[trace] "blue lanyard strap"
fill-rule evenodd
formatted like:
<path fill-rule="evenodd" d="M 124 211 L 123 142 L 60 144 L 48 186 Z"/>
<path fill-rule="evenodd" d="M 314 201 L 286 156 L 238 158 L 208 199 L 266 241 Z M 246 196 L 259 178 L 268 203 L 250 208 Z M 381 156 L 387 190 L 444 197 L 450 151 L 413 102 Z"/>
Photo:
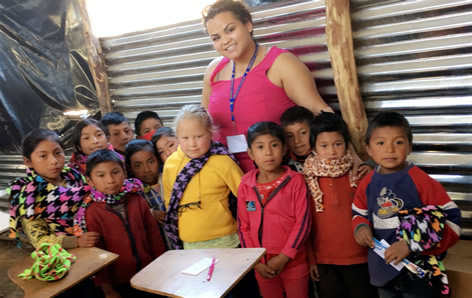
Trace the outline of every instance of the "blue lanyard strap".
<path fill-rule="evenodd" d="M 230 89 L 230 103 L 231 119 L 234 123 L 235 120 L 234 115 L 234 104 L 236 97 L 237 97 L 242 86 L 248 73 L 251 69 L 256 59 L 257 54 L 258 50 L 258 44 L 256 43 L 255 47 L 255 51 L 251 59 L 238 87 L 235 94 L 233 95 L 234 88 L 235 70 L 235 63 L 233 63 L 231 82 Z"/>

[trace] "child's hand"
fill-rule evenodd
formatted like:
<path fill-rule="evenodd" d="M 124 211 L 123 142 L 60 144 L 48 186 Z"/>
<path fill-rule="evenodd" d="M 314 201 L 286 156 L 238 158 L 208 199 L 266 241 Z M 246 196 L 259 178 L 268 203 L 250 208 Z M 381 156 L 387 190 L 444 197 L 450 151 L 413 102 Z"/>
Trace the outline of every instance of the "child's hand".
<path fill-rule="evenodd" d="M 311 265 L 309 268 L 310 275 L 312 279 L 312 280 L 317 281 L 321 280 L 320 279 L 318 268 L 316 264 L 315 265 Z"/>
<path fill-rule="evenodd" d="M 259 262 L 255 267 L 254 269 L 264 278 L 267 279 L 271 279 L 275 277 L 276 273 L 274 270 L 265 264 Z"/>
<path fill-rule="evenodd" d="M 106 298 L 121 298 L 120 294 L 115 290 L 113 288 L 111 285 L 112 284 L 103 284 L 102 283 L 101 288 L 105 297 Z"/>
<path fill-rule="evenodd" d="M 276 256 L 271 258 L 267 263 L 268 266 L 276 271 L 276 274 L 278 274 L 282 271 L 286 264 L 290 259 L 289 257 L 284 254 L 280 253 L 280 254 Z"/>
<path fill-rule="evenodd" d="M 357 177 L 360 180 L 366 175 L 374 169 L 369 165 L 363 164 L 365 165 L 361 165 L 358 170 Z"/>
<path fill-rule="evenodd" d="M 100 238 L 100 234 L 96 232 L 87 232 L 78 237 L 77 244 L 78 247 L 94 247 Z"/>
<path fill-rule="evenodd" d="M 393 260 L 395 265 L 399 263 L 410 254 L 410 250 L 405 240 L 401 240 L 394 243 L 389 247 L 385 250 L 385 254 L 384 254 L 386 262 L 386 263 L 390 264 Z"/>
<path fill-rule="evenodd" d="M 374 243 L 371 230 L 369 226 L 364 225 L 364 226 L 359 227 L 355 233 L 355 239 L 358 244 L 362 246 L 367 246 L 371 248 L 374 248 Z"/>
<path fill-rule="evenodd" d="M 158 224 L 164 224 L 165 222 L 166 215 L 166 211 L 157 210 L 153 210 L 152 213 L 153 213 L 153 217 L 160 223 Z"/>

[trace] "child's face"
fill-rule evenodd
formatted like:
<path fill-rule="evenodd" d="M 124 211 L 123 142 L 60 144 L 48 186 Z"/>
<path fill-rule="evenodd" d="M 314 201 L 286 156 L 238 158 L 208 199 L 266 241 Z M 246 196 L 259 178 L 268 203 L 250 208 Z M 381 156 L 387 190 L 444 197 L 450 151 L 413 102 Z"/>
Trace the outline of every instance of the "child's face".
<path fill-rule="evenodd" d="M 123 122 L 117 125 L 111 124 L 106 127 L 109 131 L 110 137 L 110 142 L 116 150 L 123 152 L 125 151 L 125 148 L 129 141 L 133 140 L 133 131 L 130 126 L 128 122 Z"/>
<path fill-rule="evenodd" d="M 160 158 L 164 164 L 168 157 L 177 150 L 179 143 L 177 138 L 172 136 L 161 136 L 155 145 Z"/>
<path fill-rule="evenodd" d="M 155 185 L 157 183 L 159 172 L 158 168 L 159 166 L 157 158 L 153 153 L 146 150 L 142 150 L 137 152 L 132 155 L 130 160 L 131 170 L 135 176 L 145 184 L 151 185 Z"/>
<path fill-rule="evenodd" d="M 310 143 L 310 128 L 309 124 L 305 121 L 301 122 L 297 122 L 283 127 L 284 131 L 287 145 L 289 150 L 294 154 L 299 156 L 303 156 L 307 154 L 311 150 Z"/>
<path fill-rule="evenodd" d="M 80 148 L 83 153 L 87 156 L 96 151 L 100 149 L 106 149 L 108 146 L 108 140 L 105 133 L 101 129 L 95 125 L 88 125 L 82 129 L 81 133 L 80 142 Z"/>
<path fill-rule="evenodd" d="M 265 134 L 257 137 L 255 139 L 248 150 L 248 153 L 251 159 L 256 163 L 258 167 L 261 172 L 271 172 L 275 171 L 279 169 L 286 151 L 285 147 L 280 139 L 276 137 L 269 134 Z"/>
<path fill-rule="evenodd" d="M 121 165 L 116 162 L 112 161 L 107 161 L 99 164 L 95 166 L 92 170 L 89 177 L 87 177 L 87 183 L 93 187 L 97 190 L 105 194 L 111 195 L 119 193 L 123 185 L 125 178 L 125 173 Z"/>
<path fill-rule="evenodd" d="M 368 153 L 380 167 L 380 174 L 387 174 L 396 172 L 402 169 L 406 166 L 405 160 L 412 150 L 412 144 L 409 143 L 407 135 L 405 131 L 402 127 L 389 126 L 385 127 L 379 127 L 373 131 L 366 149 Z"/>
<path fill-rule="evenodd" d="M 58 185 L 63 181 L 60 175 L 65 163 L 65 157 L 64 152 L 61 146 L 57 143 L 53 141 L 49 140 L 44 140 L 38 144 L 34 150 L 29 158 L 24 157 L 24 162 L 26 166 L 34 169 L 36 173 L 42 177 L 47 181 L 53 184 Z"/>
<path fill-rule="evenodd" d="M 346 145 L 343 136 L 338 132 L 323 132 L 317 135 L 315 146 L 315 150 L 318 155 L 322 158 L 326 159 L 335 160 L 341 159 L 345 155 L 346 149 Z"/>
<path fill-rule="evenodd" d="M 210 148 L 212 135 L 210 131 L 203 125 L 198 120 L 190 119 L 182 119 L 178 124 L 177 131 L 177 135 L 180 147 L 186 156 L 192 159 L 202 157 Z"/>
<path fill-rule="evenodd" d="M 140 128 L 139 136 L 143 137 L 143 136 L 152 131 L 154 131 L 161 127 L 162 127 L 162 122 L 157 119 L 153 118 L 149 118 L 142 121 Z"/>

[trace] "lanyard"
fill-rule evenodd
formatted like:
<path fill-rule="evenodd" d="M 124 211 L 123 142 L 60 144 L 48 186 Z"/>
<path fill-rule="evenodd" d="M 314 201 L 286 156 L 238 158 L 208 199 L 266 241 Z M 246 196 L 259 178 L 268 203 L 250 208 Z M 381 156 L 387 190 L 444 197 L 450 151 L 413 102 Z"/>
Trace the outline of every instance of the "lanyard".
<path fill-rule="evenodd" d="M 234 125 L 235 118 L 234 117 L 234 104 L 236 97 L 237 97 L 242 86 L 248 73 L 252 67 L 256 59 L 257 54 L 258 50 L 258 44 L 256 43 L 255 47 L 255 51 L 251 59 L 238 87 L 235 94 L 233 95 L 234 88 L 235 68 L 235 63 L 233 63 L 232 75 L 231 79 L 230 92 L 230 103 L 231 119 Z"/>

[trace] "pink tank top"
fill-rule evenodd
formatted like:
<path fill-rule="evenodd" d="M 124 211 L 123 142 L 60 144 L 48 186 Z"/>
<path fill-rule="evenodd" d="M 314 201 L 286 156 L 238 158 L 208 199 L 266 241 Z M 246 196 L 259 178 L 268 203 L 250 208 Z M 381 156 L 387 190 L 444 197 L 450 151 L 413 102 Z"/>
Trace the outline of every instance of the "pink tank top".
<path fill-rule="evenodd" d="M 230 96 L 230 80 L 225 80 L 213 82 L 215 77 L 230 60 L 225 57 L 217 66 L 211 75 L 210 82 L 212 90 L 209 102 L 208 110 L 218 128 L 218 133 L 214 134 L 213 139 L 222 143 L 227 146 L 226 136 L 242 134 L 247 135 L 248 128 L 254 123 L 262 121 L 271 121 L 280 124 L 280 118 L 285 110 L 296 104 L 288 97 L 283 88 L 279 87 L 274 84 L 267 78 L 266 73 L 270 68 L 275 60 L 279 55 L 288 51 L 276 47 L 272 47 L 261 62 L 249 71 L 243 85 L 240 90 L 234 104 L 235 129 L 231 120 L 231 115 L 229 102 Z M 243 171 L 246 172 L 255 168 L 254 164 L 247 153 L 239 153 L 235 155 L 238 160 Z M 234 84 L 235 91 L 241 80 L 241 77 L 235 79 Z"/>

